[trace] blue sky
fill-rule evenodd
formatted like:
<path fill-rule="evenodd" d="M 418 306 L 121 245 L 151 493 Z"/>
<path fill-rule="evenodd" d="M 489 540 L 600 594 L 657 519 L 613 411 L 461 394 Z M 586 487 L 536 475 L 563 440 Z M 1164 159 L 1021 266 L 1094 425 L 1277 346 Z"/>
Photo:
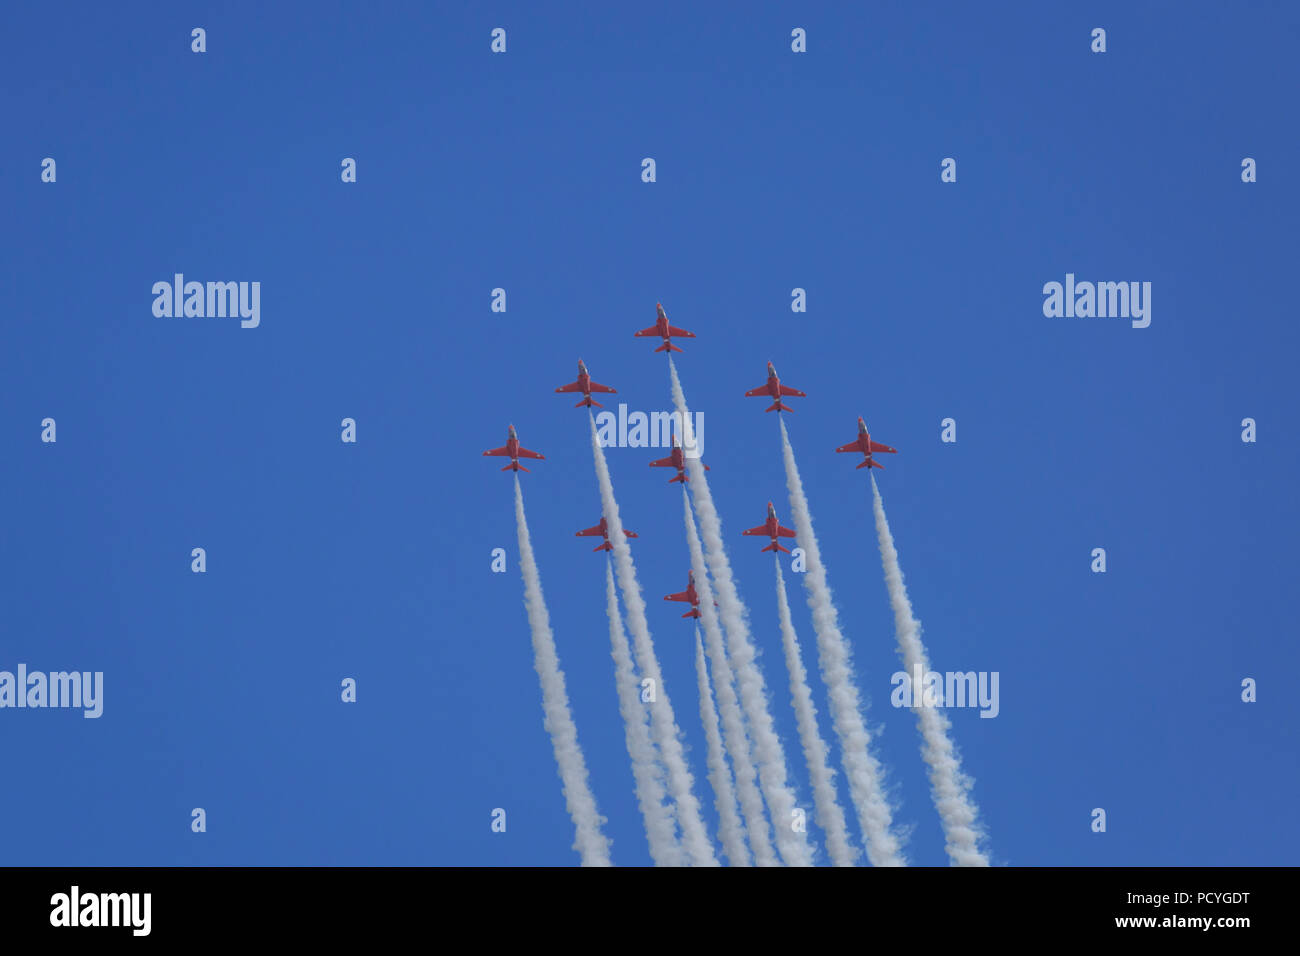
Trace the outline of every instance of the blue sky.
<path fill-rule="evenodd" d="M 630 333 L 653 322 L 655 302 L 697 335 L 677 361 L 689 402 L 706 416 L 705 461 L 801 802 L 812 805 L 781 660 L 769 556 L 741 534 L 772 499 L 789 525 L 775 416 L 741 393 L 763 382 L 765 361 L 808 395 L 787 418 L 837 603 L 912 862 L 946 864 L 911 713 L 888 706 L 897 655 L 864 474 L 832 449 L 852 439 L 858 414 L 898 453 L 878 476 L 912 600 L 935 668 L 1000 672 L 1000 716 L 950 715 L 996 864 L 1295 864 L 1297 649 L 1289 612 L 1297 531 L 1293 315 L 1296 130 L 1289 118 L 1300 13 L 1288 5 L 1101 4 L 1071 13 L 1044 4 L 653 6 L 179 4 L 8 10 L 0 48 L 3 316 L 0 326 L 1 669 L 104 671 L 104 714 L 2 709 L 4 864 L 572 864 L 578 861 L 542 717 L 518 570 L 510 477 L 479 455 L 515 423 L 524 444 L 548 455 L 523 481 L 529 520 L 575 718 L 616 864 L 649 863 L 613 687 L 601 557 L 572 533 L 600 518 L 584 413 L 552 388 L 573 379 L 578 356 L 634 410 L 669 408 L 666 361 Z M 609 461 L 662 664 L 712 830 L 689 625 L 660 595 L 683 588 L 688 561 L 678 492 L 645 449 L 610 449 Z M 179 271 L 198 281 L 260 281 L 261 323 L 153 316 L 151 286 Z M 1152 323 L 1043 317 L 1043 283 L 1084 279 L 1152 282 Z M 814 636 L 797 574 L 788 577 L 806 663 L 815 670 Z M 358 680 L 358 703 L 339 702 L 342 678 Z M 507 53 L 489 52 L 491 28 L 507 29 Z M 1241 183 L 1241 158 L 1257 159 L 1259 182 Z M 208 572 L 190 573 L 191 548 L 206 548 Z M 338 440 L 343 417 L 358 421 L 356 445 Z M 342 158 L 357 159 L 358 182 L 339 182 Z M 1107 53 L 1089 52 L 1092 28 L 1107 29 Z M 808 53 L 790 52 L 792 28 L 807 29 Z M 958 182 L 940 183 L 942 158 L 957 159 Z M 192 808 L 207 810 L 208 833 L 190 832 Z M 808 312 L 790 312 L 792 288 L 807 289 Z M 207 29 L 207 53 L 189 51 L 194 26 Z M 1107 549 L 1107 573 L 1089 572 L 1094 547 Z M 1258 703 L 1240 702 L 1245 677 L 1259 681 Z M 43 418 L 57 420 L 57 444 L 39 441 Z M 40 182 L 42 158 L 57 160 L 57 183 Z M 1090 832 L 1092 808 L 1107 810 L 1107 833 Z M 495 547 L 508 550 L 508 573 L 490 572 Z M 508 810 L 507 833 L 490 832 L 494 807 Z M 493 288 L 507 289 L 507 312 L 489 311 Z M 1244 417 L 1258 421 L 1258 442 L 1240 441 Z M 641 182 L 642 158 L 656 159 L 657 183 Z M 939 441 L 946 417 L 957 420 L 957 443 Z"/>

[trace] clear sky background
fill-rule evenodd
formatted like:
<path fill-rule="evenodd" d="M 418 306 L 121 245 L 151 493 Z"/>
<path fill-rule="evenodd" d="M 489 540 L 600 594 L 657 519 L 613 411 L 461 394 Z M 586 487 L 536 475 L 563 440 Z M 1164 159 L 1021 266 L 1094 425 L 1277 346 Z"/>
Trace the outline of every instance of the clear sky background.
<path fill-rule="evenodd" d="M 765 361 L 808 395 L 787 418 L 830 579 L 912 863 L 947 864 L 911 713 L 889 707 L 890 676 L 899 666 L 864 472 L 833 448 L 853 439 L 857 415 L 898 451 L 877 474 L 914 606 L 935 668 L 1000 672 L 1000 715 L 950 714 L 995 864 L 1296 864 L 1298 857 L 1296 578 L 1296 163 L 1297 9 L 1291 4 L 1014 4 L 378 4 L 155 4 L 8 7 L 0 34 L 0 448 L 0 669 L 104 671 L 104 712 L 0 710 L 2 864 L 576 864 L 578 859 L 540 707 L 517 561 L 511 479 L 480 451 L 504 443 L 507 423 L 547 458 L 522 477 L 531 529 L 579 735 L 616 864 L 649 863 L 612 680 L 601 555 L 572 533 L 600 518 L 585 412 L 552 389 L 573 379 L 579 356 L 636 411 L 670 408 L 665 357 L 633 336 L 662 300 L 672 322 L 698 333 L 677 359 L 688 400 L 706 416 L 705 459 L 798 794 L 811 807 L 777 630 L 770 555 L 739 531 L 761 521 L 769 498 L 790 525 L 775 417 L 742 392 L 763 383 Z M 684 587 L 688 561 L 678 487 L 647 465 L 655 449 L 610 449 L 609 461 L 662 665 L 712 832 L 690 623 L 659 596 Z M 198 281 L 261 281 L 261 325 L 153 316 L 151 285 L 178 272 Z M 1043 317 L 1041 287 L 1066 276 L 1152 282 L 1152 323 Z M 815 644 L 799 575 L 787 575 L 806 662 L 816 674 Z M 489 52 L 491 28 L 507 29 L 508 53 Z M 358 703 L 339 702 L 342 678 L 358 680 Z M 190 573 L 191 548 L 207 549 L 207 574 Z M 1259 182 L 1241 183 L 1242 157 L 1257 159 Z M 807 29 L 808 53 L 790 52 L 792 28 Z M 358 183 L 340 182 L 342 158 L 357 159 Z M 358 443 L 340 442 L 342 418 L 357 419 Z M 940 183 L 942 158 L 957 159 L 958 182 Z M 57 419 L 57 444 L 40 442 L 42 418 Z M 1258 680 L 1258 703 L 1240 702 L 1242 679 Z M 208 833 L 190 832 L 192 808 L 207 810 Z M 189 51 L 194 26 L 207 29 L 207 53 Z M 1107 53 L 1090 52 L 1092 28 L 1107 29 Z M 792 288 L 807 289 L 808 312 L 791 313 Z M 814 693 L 838 764 L 820 679 Z M 507 289 L 507 313 L 489 311 L 494 287 Z M 57 159 L 57 183 L 39 181 L 45 156 Z M 490 572 L 495 547 L 507 549 L 508 573 Z M 1089 571 L 1094 547 L 1107 550 L 1107 573 Z M 641 182 L 642 158 L 657 160 L 657 183 Z M 1240 441 L 1244 417 L 1258 421 L 1258 442 Z M 957 443 L 939 441 L 945 417 L 957 420 Z M 495 807 L 508 811 L 507 833 L 490 832 Z M 1094 807 L 1107 810 L 1107 833 L 1090 831 Z"/>

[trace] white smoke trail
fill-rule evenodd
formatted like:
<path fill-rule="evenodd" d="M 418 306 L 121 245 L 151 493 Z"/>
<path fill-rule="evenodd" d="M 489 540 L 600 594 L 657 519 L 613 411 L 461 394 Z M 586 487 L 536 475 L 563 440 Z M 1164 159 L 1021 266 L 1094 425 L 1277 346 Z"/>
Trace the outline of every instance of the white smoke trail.
<path fill-rule="evenodd" d="M 774 555 L 779 618 L 790 679 L 791 694 L 814 795 L 816 820 L 826 835 L 828 853 L 835 866 L 853 866 L 859 853 L 850 843 L 844 813 L 838 802 L 832 771 L 828 761 L 828 749 L 818 729 L 815 707 L 800 653 L 797 636 L 792 620 L 786 587 L 778 553 Z"/>
<path fill-rule="evenodd" d="M 922 754 L 928 766 L 934 802 L 941 818 L 946 840 L 946 850 L 953 864 L 959 866 L 989 866 L 988 858 L 979 848 L 980 832 L 976 825 L 976 811 L 969 797 L 970 779 L 962 773 L 959 758 L 948 734 L 951 722 L 936 706 L 913 706 L 924 743 Z M 929 665 L 925 649 L 920 637 L 920 626 L 914 617 L 904 584 L 897 553 L 884 511 L 882 499 L 872 475 L 874 511 L 887 588 L 894 613 L 899 653 L 908 674 L 929 672 Z"/>
<path fill-rule="evenodd" d="M 626 744 L 631 761 L 638 803 L 645 822 L 650 853 L 657 866 L 684 866 L 684 856 L 676 834 L 676 823 L 672 805 L 664 803 L 665 795 L 662 771 L 650 732 L 648 713 L 640 700 L 640 689 L 626 636 L 621 621 L 612 565 L 607 560 L 607 608 L 620 711 L 625 725 Z"/>
<path fill-rule="evenodd" d="M 812 866 L 812 851 L 805 834 L 794 830 L 794 816 L 798 801 L 789 786 L 784 752 L 775 731 L 767 702 L 764 678 L 755 660 L 755 650 L 749 638 L 745 607 L 739 597 L 722 540 L 720 519 L 714 506 L 701 459 L 697 456 L 687 458 L 692 495 L 699 515 L 706 560 L 717 587 L 723 627 L 731 660 L 754 745 L 756 762 L 764 796 L 771 811 L 777 847 L 785 864 L 793 866 Z M 695 447 L 691 416 L 674 364 L 669 358 L 673 401 L 682 421 L 685 447 Z"/>
<path fill-rule="evenodd" d="M 759 867 L 779 865 L 757 780 L 757 771 L 753 764 L 752 744 L 746 732 L 743 714 L 737 697 L 734 674 L 726 657 L 723 632 L 713 601 L 712 587 L 708 579 L 701 542 L 686 489 L 682 491 L 687 538 L 708 652 L 713 671 L 726 746 L 734 769 L 740 803 L 756 863 Z"/>
<path fill-rule="evenodd" d="M 707 758 L 709 778 L 715 793 L 715 806 L 719 815 L 719 833 L 724 851 L 733 866 L 748 866 L 749 860 L 730 770 L 727 765 L 719 727 L 719 720 L 712 696 L 701 637 L 697 627 L 696 632 L 696 663 L 700 702 L 700 712 L 707 742 Z"/>
<path fill-rule="evenodd" d="M 865 839 L 868 858 L 874 866 L 903 866 L 898 839 L 891 829 L 892 813 L 882 791 L 880 766 L 870 752 L 870 736 L 861 717 L 858 691 L 853 680 L 849 646 L 840 630 L 806 499 L 784 421 L 780 424 L 787 483 L 799 546 L 804 550 L 807 570 L 804 579 L 818 645 L 821 675 L 827 686 L 833 726 L 840 742 L 850 793 Z"/>
<path fill-rule="evenodd" d="M 638 667 L 642 678 L 649 678 L 655 687 L 656 699 L 650 706 L 651 726 L 667 775 L 668 790 L 676 804 L 677 819 L 682 831 L 683 845 L 692 866 L 719 866 L 703 823 L 699 803 L 693 792 L 693 779 L 685 759 L 678 729 L 651 638 L 642 597 L 627 539 L 624 534 L 603 448 L 600 443 L 594 417 L 589 413 L 592 444 L 603 509 L 625 607 Z"/>
<path fill-rule="evenodd" d="M 525 594 L 525 604 L 531 630 L 536 670 L 539 676 L 543 696 L 544 724 L 551 737 L 568 810 L 576 828 L 574 848 L 579 850 L 583 866 L 610 866 L 609 842 L 600 829 L 605 819 L 600 815 L 588 783 L 588 774 L 569 706 L 564 677 L 555 647 L 525 515 L 521 486 L 516 473 L 515 485 L 517 532 Z"/>

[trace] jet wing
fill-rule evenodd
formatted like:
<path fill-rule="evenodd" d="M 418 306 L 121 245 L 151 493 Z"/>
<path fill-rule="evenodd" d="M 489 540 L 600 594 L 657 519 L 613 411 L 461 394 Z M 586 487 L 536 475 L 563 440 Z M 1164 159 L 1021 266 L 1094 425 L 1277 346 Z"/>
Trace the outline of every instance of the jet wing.
<path fill-rule="evenodd" d="M 778 536 L 783 537 L 796 537 L 796 532 L 790 529 L 783 527 L 778 524 L 777 531 Z"/>
<path fill-rule="evenodd" d="M 860 444 L 856 439 L 855 441 L 839 447 L 835 449 L 837 453 L 860 451 Z"/>
<path fill-rule="evenodd" d="M 658 336 L 660 332 L 657 325 L 635 332 L 633 337 Z"/>
<path fill-rule="evenodd" d="M 506 446 L 504 446 L 497 448 L 488 450 L 482 453 L 485 456 L 504 456 L 508 454 L 508 450 Z"/>
<path fill-rule="evenodd" d="M 603 534 L 601 527 L 598 525 L 590 528 L 575 532 L 575 536 L 598 536 Z"/>
<path fill-rule="evenodd" d="M 572 383 L 555 388 L 555 393 L 566 393 L 577 392 L 581 390 L 580 384 L 576 381 Z"/>
<path fill-rule="evenodd" d="M 519 457 L 534 459 L 544 459 L 544 455 L 524 448 L 521 446 L 516 450 Z"/>
<path fill-rule="evenodd" d="M 770 392 L 766 384 L 762 386 L 745 392 L 745 397 L 754 397 L 770 395 Z"/>
<path fill-rule="evenodd" d="M 766 536 L 768 533 L 766 524 L 743 531 L 742 535 L 761 535 Z"/>
<path fill-rule="evenodd" d="M 694 333 L 692 332 L 669 325 L 667 328 L 669 336 L 686 337 L 696 337 Z"/>
<path fill-rule="evenodd" d="M 625 536 L 629 538 L 637 538 L 639 534 L 626 529 L 622 529 Z"/>
<path fill-rule="evenodd" d="M 673 458 L 671 456 L 653 461 L 649 463 L 651 467 L 674 467 Z"/>
<path fill-rule="evenodd" d="M 870 443 L 870 448 L 873 453 L 879 452 L 888 453 L 896 453 L 897 449 L 887 445 L 876 442 L 873 439 Z"/>
<path fill-rule="evenodd" d="M 806 393 L 794 388 L 781 384 L 779 388 L 781 396 L 802 397 L 806 397 Z"/>
<path fill-rule="evenodd" d="M 673 601 L 688 602 L 689 598 L 687 592 L 683 591 L 667 595 L 664 598 L 665 601 Z"/>
<path fill-rule="evenodd" d="M 590 382 L 590 389 L 592 392 L 603 393 L 616 393 L 616 389 L 611 387 L 593 382 Z"/>

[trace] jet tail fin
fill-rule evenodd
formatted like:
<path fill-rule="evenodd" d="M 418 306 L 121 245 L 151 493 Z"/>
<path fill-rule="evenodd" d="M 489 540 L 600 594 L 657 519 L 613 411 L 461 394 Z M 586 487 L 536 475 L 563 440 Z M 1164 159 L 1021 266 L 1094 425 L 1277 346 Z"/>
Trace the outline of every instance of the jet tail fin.
<path fill-rule="evenodd" d="M 683 473 L 673 477 L 669 481 L 669 483 L 680 482 L 684 483 L 688 480 L 687 476 Z"/>
<path fill-rule="evenodd" d="M 785 405 L 784 405 L 779 399 L 764 411 L 768 412 L 775 411 L 780 411 L 793 412 L 793 409 Z"/>
<path fill-rule="evenodd" d="M 884 466 L 880 464 L 872 459 L 868 459 L 856 466 L 859 469 L 865 467 L 871 468 L 872 467 L 884 470 Z"/>
<path fill-rule="evenodd" d="M 575 408 L 584 406 L 589 407 L 594 406 L 603 408 L 600 402 L 595 402 L 589 395 L 574 406 Z"/>
<path fill-rule="evenodd" d="M 656 352 L 682 352 L 682 349 L 673 345 L 669 342 L 665 342 L 664 344 L 654 350 Z"/>
<path fill-rule="evenodd" d="M 774 542 L 761 550 L 764 552 L 771 551 L 778 552 L 791 553 L 789 550 L 781 546 L 778 543 Z"/>
<path fill-rule="evenodd" d="M 517 471 L 523 471 L 527 472 L 530 470 L 516 462 L 505 466 L 500 470 L 509 470 L 513 469 Z"/>

